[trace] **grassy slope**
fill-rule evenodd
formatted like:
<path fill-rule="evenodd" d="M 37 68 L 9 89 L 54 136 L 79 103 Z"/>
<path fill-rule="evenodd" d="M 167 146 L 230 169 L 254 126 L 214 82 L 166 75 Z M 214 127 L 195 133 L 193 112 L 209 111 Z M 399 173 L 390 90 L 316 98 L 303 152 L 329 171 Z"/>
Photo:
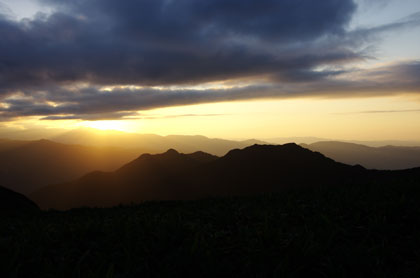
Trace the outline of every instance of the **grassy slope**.
<path fill-rule="evenodd" d="M 255 277 L 298 277 L 304 275 L 311 277 L 383 277 L 418 277 L 420 254 L 420 187 L 416 184 L 401 186 L 362 185 L 344 188 L 338 187 L 287 192 L 282 194 L 243 198 L 234 198 L 181 202 L 152 202 L 134 206 L 118 207 L 107 209 L 77 209 L 66 212 L 43 212 L 30 215 L 7 215 L 0 218 L 1 277 L 138 277 L 187 276 L 204 277 L 219 277 L 223 275 Z"/>

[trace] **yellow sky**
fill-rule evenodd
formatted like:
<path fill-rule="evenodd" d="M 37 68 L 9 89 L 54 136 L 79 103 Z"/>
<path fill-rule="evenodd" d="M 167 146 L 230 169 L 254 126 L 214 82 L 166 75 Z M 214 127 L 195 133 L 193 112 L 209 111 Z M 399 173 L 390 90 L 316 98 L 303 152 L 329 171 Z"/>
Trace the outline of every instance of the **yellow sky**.
<path fill-rule="evenodd" d="M 16 129 L 37 130 L 38 134 L 47 134 L 52 129 L 73 129 L 83 127 L 139 133 L 201 135 L 212 137 L 238 139 L 312 136 L 340 140 L 399 140 L 420 141 L 420 97 L 418 73 L 420 68 L 419 35 L 419 0 L 369 1 L 365 0 L 326 2 L 324 8 L 310 14 L 315 18 L 304 21 L 295 16 L 278 22 L 278 14 L 284 10 L 282 5 L 273 6 L 274 10 L 265 10 L 264 0 L 260 8 L 263 13 L 255 13 L 256 27 L 248 31 L 226 19 L 225 5 L 214 5 L 221 13 L 220 22 L 203 21 L 185 37 L 182 14 L 193 23 L 197 19 L 194 1 L 181 7 L 167 8 L 166 1 L 157 1 L 156 7 L 162 5 L 168 13 L 148 17 L 146 21 L 138 21 L 124 13 L 132 11 L 122 0 L 118 3 L 120 13 L 107 9 L 86 9 L 80 0 L 74 5 L 51 5 L 31 0 L 2 0 L 6 34 L 20 34 L 21 45 L 26 45 L 24 60 L 13 36 L 4 38 L 4 55 L 8 60 L 2 77 L 0 107 L 0 138 Z M 137 36 L 123 36 L 110 27 L 124 20 L 140 30 L 148 30 L 160 16 L 174 20 L 172 24 L 153 30 L 154 35 L 139 40 Z M 126 115 L 134 115 L 137 109 L 147 109 L 158 106 L 167 108 L 140 111 L 137 118 L 111 121 L 53 120 L 40 120 L 43 116 L 50 119 L 79 118 L 113 119 Z M 286 5 L 298 14 L 305 9 L 305 3 L 297 1 L 296 5 Z M 56 19 L 64 16 L 74 18 L 65 27 Z M 331 11 L 332 18 L 320 17 L 315 13 L 326 10 Z M 93 41 L 88 41 L 85 30 L 94 31 Z M 250 13 L 238 11 L 238 15 L 249 19 Z M 255 100 L 264 96 L 277 96 L 277 99 Z M 174 105 L 207 102 L 208 103 L 184 106 Z M 210 103 L 218 100 L 232 100 L 224 103 Z M 94 56 L 91 49 L 83 46 L 96 46 Z M 95 23 L 88 21 L 94 11 Z M 158 10 L 139 10 L 150 14 Z M 297 34 L 292 29 L 297 26 L 301 29 Z M 74 10 L 85 11 L 76 16 Z M 44 36 L 49 40 L 33 40 Z M 175 36 L 168 39 L 168 30 Z M 51 48 L 48 52 L 36 51 Z M 246 101 L 233 100 L 252 98 Z M 173 40 L 178 43 L 165 43 Z M 336 30 L 342 30 L 338 36 Z"/>
<path fill-rule="evenodd" d="M 133 128 L 141 131 L 162 134 L 203 134 L 215 137 L 244 138 L 259 138 L 301 136 L 312 136 L 339 139 L 370 140 L 396 139 L 403 140 L 420 140 L 420 111 L 377 113 L 359 113 L 361 112 L 378 111 L 413 110 L 420 109 L 420 104 L 401 98 L 388 98 L 338 99 L 298 99 L 236 102 L 200 105 L 161 109 L 148 112 L 159 115 L 206 114 L 223 114 L 219 116 L 183 117 L 167 118 L 141 121 L 138 126 L 133 122 Z"/>
<path fill-rule="evenodd" d="M 420 140 L 420 101 L 400 96 L 392 97 L 329 99 L 310 98 L 233 102 L 194 105 L 157 109 L 141 112 L 140 119 L 113 121 L 57 121 L 23 120 L 12 124 L 12 126 L 65 128 L 90 127 L 101 129 L 109 129 L 140 133 L 151 133 L 163 135 L 175 134 L 194 135 L 203 135 L 211 137 L 228 138 L 263 138 L 307 136 L 347 140 Z"/>

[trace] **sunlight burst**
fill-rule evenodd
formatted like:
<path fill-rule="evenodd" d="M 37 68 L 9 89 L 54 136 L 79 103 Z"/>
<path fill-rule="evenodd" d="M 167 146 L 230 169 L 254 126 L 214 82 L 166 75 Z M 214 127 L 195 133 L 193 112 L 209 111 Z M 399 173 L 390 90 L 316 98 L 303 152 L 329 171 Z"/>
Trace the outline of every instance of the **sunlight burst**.
<path fill-rule="evenodd" d="M 129 132 L 132 130 L 131 129 L 126 122 L 122 121 L 114 120 L 101 120 L 99 121 L 86 121 L 80 124 L 81 126 L 86 127 L 92 128 L 100 130 L 113 130 L 118 131 Z"/>

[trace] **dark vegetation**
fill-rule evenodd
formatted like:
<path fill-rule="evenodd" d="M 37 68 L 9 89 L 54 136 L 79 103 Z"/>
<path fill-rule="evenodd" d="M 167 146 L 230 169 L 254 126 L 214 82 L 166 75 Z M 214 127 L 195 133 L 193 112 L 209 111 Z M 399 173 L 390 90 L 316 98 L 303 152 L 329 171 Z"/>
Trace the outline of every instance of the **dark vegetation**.
<path fill-rule="evenodd" d="M 261 277 L 418 277 L 420 254 L 420 188 L 418 183 L 396 183 L 392 185 L 372 184 L 363 184 L 347 186 L 332 186 L 287 190 L 281 193 L 246 197 L 182 201 L 150 202 L 138 205 L 109 208 L 84 208 L 61 212 L 56 211 L 7 214 L 1 216 L 0 227 L 1 277 Z"/>

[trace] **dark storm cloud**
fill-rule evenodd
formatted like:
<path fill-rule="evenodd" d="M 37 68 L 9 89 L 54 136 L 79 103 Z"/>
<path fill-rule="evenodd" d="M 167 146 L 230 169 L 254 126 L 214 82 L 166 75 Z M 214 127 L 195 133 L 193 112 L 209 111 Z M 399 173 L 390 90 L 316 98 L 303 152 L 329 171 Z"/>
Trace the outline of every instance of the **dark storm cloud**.
<path fill-rule="evenodd" d="M 228 35 L 243 35 L 279 41 L 302 41 L 315 38 L 327 33 L 342 32 L 344 26 L 350 19 L 352 14 L 356 7 L 352 1 L 346 0 L 331 0 L 317 1 L 305 0 L 297 1 L 285 0 L 281 1 L 277 0 L 206 0 L 202 1 L 190 0 L 127 0 L 123 1 L 105 0 L 72 1 L 62 0 L 47 0 L 45 1 L 71 13 L 99 20 L 103 17 L 109 19 L 114 29 L 120 32 L 122 36 L 128 35 L 130 40 L 136 39 L 161 42 L 182 43 L 189 41 L 203 40 L 208 37 L 212 40 L 219 37 L 223 39 Z"/>
<path fill-rule="evenodd" d="M 99 91 L 95 88 L 84 89 L 76 93 L 71 91 L 52 92 L 47 101 L 57 101 L 65 104 L 54 106 L 45 101 L 46 98 L 44 94 L 33 94 L 31 98 L 4 100 L 8 108 L 0 108 L 0 114 L 5 118 L 13 118 L 23 116 L 44 116 L 48 119 L 108 119 L 112 118 L 116 119 L 138 115 L 132 111 L 146 110 L 168 106 L 184 105 L 213 102 L 266 97 L 272 95 L 271 87 L 266 85 L 264 86 L 251 86 L 243 88 L 220 90 L 168 90 L 146 89 L 133 90 L 129 89 L 116 89 L 111 92 Z"/>
<path fill-rule="evenodd" d="M 378 34 L 420 24 L 420 16 L 416 14 L 388 25 L 348 31 L 347 26 L 357 7 L 352 0 L 299 0 L 124 0 L 41 0 L 55 10 L 51 15 L 38 14 L 35 18 L 15 21 L 0 14 L 0 94 L 3 104 L 0 108 L 0 116 L 2 120 L 28 116 L 39 116 L 49 120 L 78 119 L 88 120 L 134 118 L 139 116 L 136 111 L 171 106 L 236 100 L 289 97 L 311 95 L 346 96 L 361 94 L 390 94 L 398 91 L 419 92 L 419 63 L 415 62 L 389 66 L 373 71 L 343 70 L 347 64 L 369 58 L 371 54 L 365 48 Z M 194 89 L 174 90 L 169 88 L 175 86 L 195 85 L 210 81 L 222 81 L 232 79 L 247 80 L 251 85 L 239 88 L 198 90 Z M 140 85 L 143 89 L 114 89 L 110 92 L 103 91 L 101 86 Z M 358 76 L 357 80 L 343 78 L 352 75 Z M 164 88 L 159 90 L 150 86 Z"/>
<path fill-rule="evenodd" d="M 193 83 L 270 74 L 282 75 L 285 71 L 306 71 L 321 64 L 332 64 L 360 58 L 358 52 L 331 44 L 319 46 L 319 39 L 327 40 L 327 36 L 341 36 L 355 9 L 355 5 L 352 0 L 297 1 L 253 0 L 208 0 L 204 1 L 188 0 L 146 0 L 134 1 L 96 0 L 74 1 L 47 0 L 43 2 L 55 7 L 55 12 L 49 16 L 40 14 L 35 19 L 18 22 L 0 18 L 0 94 L 24 88 L 40 88 L 48 84 L 64 84 L 74 82 L 88 82 L 96 85 L 127 84 L 154 85 Z M 324 53 L 319 53 L 321 47 Z"/>

